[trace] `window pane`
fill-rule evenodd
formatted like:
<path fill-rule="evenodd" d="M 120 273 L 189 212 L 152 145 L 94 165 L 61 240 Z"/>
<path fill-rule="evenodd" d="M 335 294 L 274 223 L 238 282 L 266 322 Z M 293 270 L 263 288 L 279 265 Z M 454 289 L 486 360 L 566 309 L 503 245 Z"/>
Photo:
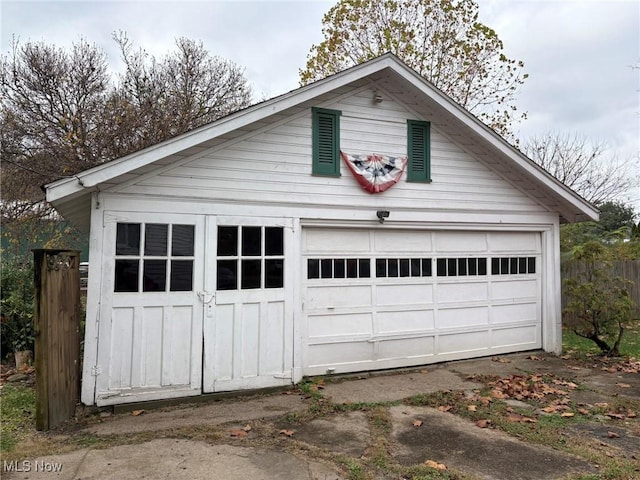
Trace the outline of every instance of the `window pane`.
<path fill-rule="evenodd" d="M 525 257 L 520 257 L 518 260 L 518 273 L 522 274 L 526 274 L 527 272 L 527 258 Z"/>
<path fill-rule="evenodd" d="M 478 261 L 478 275 L 486 275 L 487 273 L 487 259 L 485 258 L 479 258 Z"/>
<path fill-rule="evenodd" d="M 217 290 L 233 290 L 237 289 L 237 260 L 217 260 Z"/>
<path fill-rule="evenodd" d="M 388 277 L 398 277 L 398 260 L 396 259 L 388 259 Z"/>
<path fill-rule="evenodd" d="M 380 278 L 382 277 L 386 277 L 387 275 L 386 263 L 386 259 L 376 259 L 376 277 Z"/>
<path fill-rule="evenodd" d="M 194 225 L 172 225 L 172 256 L 194 256 Z"/>
<path fill-rule="evenodd" d="M 165 291 L 166 287 L 166 268 L 167 264 L 166 260 L 145 260 L 143 263 L 143 291 L 150 292 Z"/>
<path fill-rule="evenodd" d="M 348 259 L 346 260 L 347 266 L 347 278 L 357 278 L 358 276 L 358 270 L 357 259 Z"/>
<path fill-rule="evenodd" d="M 368 259 L 360 259 L 359 262 L 359 278 L 369 278 L 370 276 L 370 260 Z"/>
<path fill-rule="evenodd" d="M 421 263 L 420 259 L 411 259 L 411 276 L 413 277 L 417 277 L 421 276 Z"/>
<path fill-rule="evenodd" d="M 269 256 L 274 255 L 284 255 L 283 233 L 284 229 L 281 227 L 265 227 L 265 255 Z"/>
<path fill-rule="evenodd" d="M 508 257 L 506 258 L 501 258 L 500 261 L 500 274 L 508 274 L 509 272 L 509 259 Z"/>
<path fill-rule="evenodd" d="M 441 258 L 437 258 L 437 276 L 446 276 L 446 259 Z"/>
<path fill-rule="evenodd" d="M 465 258 L 459 258 L 458 261 L 458 275 L 461 276 L 466 276 L 467 274 L 467 259 Z"/>
<path fill-rule="evenodd" d="M 322 259 L 321 262 L 321 278 L 333 278 L 333 276 L 332 267 L 333 263 L 331 259 Z"/>
<path fill-rule="evenodd" d="M 261 287 L 261 260 L 242 260 L 241 275 L 241 289 L 253 289 Z"/>
<path fill-rule="evenodd" d="M 528 273 L 536 273 L 536 258 L 534 257 L 528 257 Z"/>
<path fill-rule="evenodd" d="M 345 259 L 334 259 L 334 273 L 333 278 L 345 278 L 346 273 L 345 268 Z"/>
<path fill-rule="evenodd" d="M 217 256 L 236 256 L 238 252 L 238 226 L 218 226 L 217 251 Z"/>
<path fill-rule="evenodd" d="M 308 268 L 307 274 L 307 278 L 310 279 L 316 279 L 320 278 L 320 263 L 318 259 L 308 259 L 307 270 Z"/>
<path fill-rule="evenodd" d="M 117 223 L 116 246 L 116 255 L 140 255 L 140 224 L 136 223 Z"/>
<path fill-rule="evenodd" d="M 450 276 L 456 276 L 457 274 L 457 260 L 454 258 L 449 258 L 451 259 L 447 259 L 447 275 Z"/>
<path fill-rule="evenodd" d="M 139 266 L 139 260 L 115 260 L 115 283 L 114 292 L 138 292 Z"/>
<path fill-rule="evenodd" d="M 492 258 L 491 261 L 491 273 L 494 275 L 500 274 L 500 259 L 498 258 Z"/>
<path fill-rule="evenodd" d="M 431 259 L 422 259 L 422 276 L 431 276 L 432 274 L 432 263 Z"/>
<path fill-rule="evenodd" d="M 261 227 L 242 227 L 242 256 L 261 256 Z"/>
<path fill-rule="evenodd" d="M 510 273 L 513 274 L 517 274 L 518 272 L 518 258 L 511 258 L 510 261 Z"/>
<path fill-rule="evenodd" d="M 284 283 L 284 273 L 283 269 L 284 265 L 284 259 L 267 259 L 265 262 L 265 288 L 282 288 Z"/>
<path fill-rule="evenodd" d="M 409 275 L 409 259 L 400 259 L 400 276 L 403 277 L 408 277 Z"/>
<path fill-rule="evenodd" d="M 150 256 L 167 256 L 167 250 L 168 224 L 145 224 L 145 241 L 144 254 Z"/>
<path fill-rule="evenodd" d="M 193 260 L 171 260 L 171 276 L 170 291 L 191 291 L 193 288 Z"/>
<path fill-rule="evenodd" d="M 478 259 L 476 258 L 470 258 L 468 262 L 468 274 L 471 275 L 476 275 L 478 274 L 477 269 Z"/>

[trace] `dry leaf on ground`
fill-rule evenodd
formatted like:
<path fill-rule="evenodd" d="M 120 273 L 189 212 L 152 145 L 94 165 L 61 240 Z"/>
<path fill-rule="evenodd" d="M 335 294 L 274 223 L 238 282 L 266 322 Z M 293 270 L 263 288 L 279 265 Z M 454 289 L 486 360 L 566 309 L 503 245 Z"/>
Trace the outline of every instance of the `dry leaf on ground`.
<path fill-rule="evenodd" d="M 480 428 L 487 428 L 491 422 L 491 421 L 487 419 L 477 420 L 476 425 Z"/>
<path fill-rule="evenodd" d="M 414 427 L 419 427 L 423 425 L 423 421 L 421 420 L 416 419 L 415 421 L 414 419 L 412 423 Z"/>
<path fill-rule="evenodd" d="M 291 430 L 283 429 L 279 431 L 279 434 L 282 434 L 288 437 L 292 437 L 295 433 L 295 431 Z"/>
<path fill-rule="evenodd" d="M 248 434 L 246 431 L 242 430 L 232 430 L 229 432 L 231 437 L 242 438 L 247 436 Z"/>
<path fill-rule="evenodd" d="M 142 410 L 135 410 L 130 413 L 134 416 L 138 416 L 141 415 L 145 413 L 145 410 L 141 409 Z"/>
<path fill-rule="evenodd" d="M 446 465 L 437 462 L 432 460 L 428 460 L 424 462 L 424 465 L 431 468 L 439 470 L 445 470 L 447 469 Z"/>
<path fill-rule="evenodd" d="M 472 412 L 476 412 L 477 410 L 477 406 L 475 405 L 468 405 L 467 408 L 468 411 Z"/>
<path fill-rule="evenodd" d="M 607 434 L 608 438 L 619 438 L 619 434 L 616 434 L 618 433 L 612 431 L 608 431 Z"/>

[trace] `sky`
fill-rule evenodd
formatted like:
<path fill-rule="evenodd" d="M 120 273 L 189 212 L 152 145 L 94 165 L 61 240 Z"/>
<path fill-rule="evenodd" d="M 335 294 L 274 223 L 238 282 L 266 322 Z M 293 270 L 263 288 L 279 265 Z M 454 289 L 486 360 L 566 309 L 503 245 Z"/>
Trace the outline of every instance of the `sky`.
<path fill-rule="evenodd" d="M 582 135 L 596 142 L 605 142 L 608 146 L 607 154 L 628 161 L 631 174 L 638 178 L 638 187 L 628 199 L 640 212 L 640 2 L 635 0 L 478 0 L 481 22 L 494 29 L 503 42 L 508 57 L 523 61 L 529 77 L 521 88 L 516 103 L 520 111 L 527 112 L 528 118 L 515 128 L 517 136 L 524 139 L 551 131 Z M 142 1 L 132 2 L 100 1 L 14 1 L 0 0 L 0 37 L 2 54 L 9 52 L 12 38 L 18 37 L 20 42 L 41 41 L 67 48 L 81 37 L 96 44 L 106 53 L 114 74 L 122 70 L 122 66 L 112 32 L 125 31 L 133 44 L 160 58 L 173 49 L 175 39 L 182 36 L 201 41 L 211 54 L 231 60 L 245 69 L 245 76 L 252 85 L 256 101 L 279 95 L 299 86 L 299 69 L 304 68 L 311 46 L 322 41 L 322 18 L 335 2 L 314 0 L 302 1 Z"/>

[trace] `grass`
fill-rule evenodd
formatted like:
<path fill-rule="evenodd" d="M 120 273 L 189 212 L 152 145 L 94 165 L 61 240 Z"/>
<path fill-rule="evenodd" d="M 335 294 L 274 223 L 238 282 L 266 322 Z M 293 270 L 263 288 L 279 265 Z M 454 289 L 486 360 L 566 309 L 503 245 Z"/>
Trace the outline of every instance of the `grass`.
<path fill-rule="evenodd" d="M 595 343 L 590 340 L 580 337 L 567 328 L 563 328 L 563 350 L 569 354 L 584 358 L 585 357 L 602 354 L 600 350 Z M 626 329 L 623 336 L 620 348 L 620 353 L 625 356 L 640 359 L 640 319 L 636 319 L 633 323 L 633 326 Z"/>
<path fill-rule="evenodd" d="M 0 452 L 4 455 L 13 451 L 19 441 L 35 433 L 35 391 L 33 387 L 8 383 L 3 386 L 0 395 L 1 406 L 0 411 Z"/>

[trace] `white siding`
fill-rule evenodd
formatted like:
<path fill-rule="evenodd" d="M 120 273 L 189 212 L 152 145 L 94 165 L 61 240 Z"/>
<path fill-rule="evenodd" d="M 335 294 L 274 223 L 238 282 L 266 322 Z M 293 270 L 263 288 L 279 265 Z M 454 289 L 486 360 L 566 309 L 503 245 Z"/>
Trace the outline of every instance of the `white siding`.
<path fill-rule="evenodd" d="M 503 179 L 496 173 L 450 141 L 433 126 L 431 134 L 432 183 L 408 183 L 405 178 L 385 194 L 372 195 L 365 192 L 352 177 L 345 165 L 341 164 L 342 178 L 311 176 L 311 118 L 309 109 L 294 117 L 214 148 L 192 160 L 173 167 L 162 166 L 155 172 L 147 172 L 123 187 L 117 188 L 121 193 L 150 194 L 185 198 L 249 202 L 318 205 L 347 205 L 354 207 L 382 206 L 386 208 L 446 210 L 517 212 L 527 213 L 544 212 L 544 208 Z M 372 104 L 373 90 L 366 89 L 320 106 L 341 110 L 341 150 L 350 153 L 376 153 L 392 155 L 406 155 L 406 120 L 418 117 L 398 103 L 388 99 L 380 104 Z"/>

